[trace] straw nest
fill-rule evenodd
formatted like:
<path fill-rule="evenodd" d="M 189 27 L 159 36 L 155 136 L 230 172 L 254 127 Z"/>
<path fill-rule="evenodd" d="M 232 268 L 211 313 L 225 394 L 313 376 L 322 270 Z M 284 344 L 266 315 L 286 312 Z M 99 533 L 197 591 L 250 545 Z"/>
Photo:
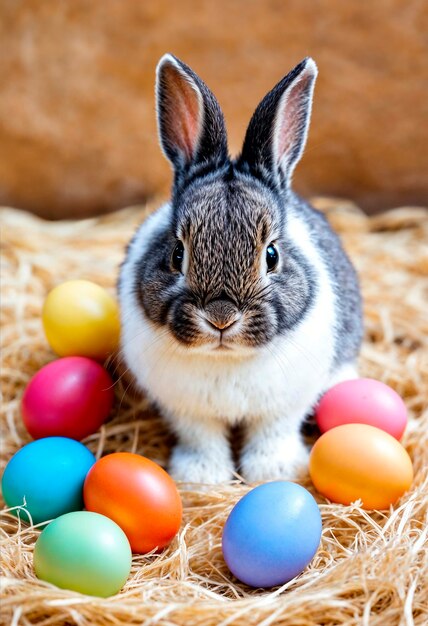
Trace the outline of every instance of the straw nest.
<path fill-rule="evenodd" d="M 322 543 L 316 556 L 301 576 L 278 589 L 252 590 L 231 577 L 221 554 L 221 532 L 227 516 L 235 502 L 247 492 L 250 486 L 238 482 L 206 490 L 197 485 L 183 487 L 184 518 L 180 534 L 162 554 L 134 555 L 131 575 L 121 593 L 108 599 L 99 599 L 56 588 L 35 578 L 32 566 L 33 546 L 41 530 L 22 525 L 6 510 L 1 514 L 2 570 L 2 624 L 31 624 L 128 625 L 141 624 L 220 625 L 278 624 L 297 626 L 322 625 L 427 625 L 427 575 L 428 429 L 428 299 L 428 214 L 423 208 L 402 208 L 369 218 L 347 201 L 316 199 L 317 206 L 326 211 L 358 268 L 364 293 L 366 336 L 361 356 L 361 374 L 389 383 L 406 401 L 411 419 L 403 441 L 414 462 L 415 478 L 412 488 L 390 511 L 366 512 L 357 505 L 345 506 L 331 504 L 315 493 L 323 518 Z M 22 425 L 19 405 L 24 386 L 41 366 L 55 358 L 44 337 L 41 324 L 41 306 L 48 291 L 59 282 L 73 278 L 91 279 L 113 291 L 125 244 L 148 210 L 136 207 L 96 219 L 74 222 L 48 223 L 12 209 L 3 210 L 2 311 L 3 402 L 1 415 L 3 436 L 2 466 L 29 438 Z M 117 377 L 117 401 L 113 416 L 101 430 L 84 441 L 98 456 L 115 451 L 135 451 L 166 465 L 171 441 L 161 420 L 137 394 L 126 377 Z M 314 491 L 307 477 L 303 485 Z"/>

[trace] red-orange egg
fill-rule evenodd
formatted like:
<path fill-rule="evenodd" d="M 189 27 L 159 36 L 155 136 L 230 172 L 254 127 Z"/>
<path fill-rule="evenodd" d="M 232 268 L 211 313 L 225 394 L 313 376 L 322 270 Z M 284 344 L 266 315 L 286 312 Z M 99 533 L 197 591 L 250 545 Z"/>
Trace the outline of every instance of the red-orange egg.
<path fill-rule="evenodd" d="M 128 537 L 133 552 L 143 553 L 162 548 L 169 544 L 180 528 L 182 516 L 182 502 L 174 481 L 159 465 L 148 459 L 137 454 L 129 453 L 113 453 L 98 460 L 87 475 L 84 486 L 84 500 L 86 509 L 107 516 L 118 524 Z"/>

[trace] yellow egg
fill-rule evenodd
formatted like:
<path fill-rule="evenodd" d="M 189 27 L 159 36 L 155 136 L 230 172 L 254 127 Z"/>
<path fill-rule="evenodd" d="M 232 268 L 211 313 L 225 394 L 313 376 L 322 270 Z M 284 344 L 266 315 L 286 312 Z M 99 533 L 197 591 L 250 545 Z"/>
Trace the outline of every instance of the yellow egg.
<path fill-rule="evenodd" d="M 99 360 L 103 360 L 117 349 L 120 331 L 119 313 L 117 303 L 103 287 L 86 280 L 70 280 L 55 287 L 48 295 L 45 301 L 42 314 L 43 324 L 47 340 L 55 352 L 60 356 L 85 356 Z"/>
<path fill-rule="evenodd" d="M 364 509 L 384 509 L 395 503 L 411 485 L 413 478 L 413 470 L 410 458 L 403 446 L 391 435 L 375 427 L 364 424 L 345 424 L 334 428 L 323 434 L 315 444 L 311 452 L 309 469 L 312 481 L 318 491 L 335 503 L 349 504 L 360 498 Z"/>

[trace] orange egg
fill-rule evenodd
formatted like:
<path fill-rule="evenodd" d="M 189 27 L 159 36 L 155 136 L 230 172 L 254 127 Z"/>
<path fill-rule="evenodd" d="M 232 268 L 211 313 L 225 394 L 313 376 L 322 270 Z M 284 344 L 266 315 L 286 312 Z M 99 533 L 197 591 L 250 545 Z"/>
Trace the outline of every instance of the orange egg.
<path fill-rule="evenodd" d="M 86 477 L 84 488 L 84 500 L 86 509 L 107 516 L 118 524 L 126 534 L 133 552 L 145 553 L 157 548 L 162 548 L 169 544 L 179 530 L 182 516 L 182 502 L 174 481 L 161 467 L 149 459 L 133 453 L 114 453 L 101 458 L 95 463 Z"/>
<path fill-rule="evenodd" d="M 349 504 L 360 498 L 364 509 L 384 509 L 395 503 L 411 485 L 413 478 L 413 470 L 410 458 L 403 446 L 391 435 L 375 427 L 364 424 L 346 424 L 334 428 L 323 434 L 315 444 L 311 452 L 309 468 L 311 478 L 317 490 L 333 502 L 345 504 Z"/>

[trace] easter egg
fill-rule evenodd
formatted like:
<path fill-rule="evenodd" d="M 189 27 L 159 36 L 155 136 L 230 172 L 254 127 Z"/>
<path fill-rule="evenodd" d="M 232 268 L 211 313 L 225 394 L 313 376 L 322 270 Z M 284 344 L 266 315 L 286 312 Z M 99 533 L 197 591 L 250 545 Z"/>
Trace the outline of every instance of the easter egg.
<path fill-rule="evenodd" d="M 49 437 L 32 442 L 23 447 L 11 458 L 6 467 L 2 479 L 2 491 L 4 499 L 8 507 L 15 507 L 25 505 L 25 509 L 30 513 L 33 523 L 37 524 L 57 517 L 65 513 L 83 508 L 83 486 L 86 475 L 95 462 L 95 457 L 84 445 L 72 439 L 60 437 Z M 19 510 L 19 516 L 25 521 L 30 522 L 29 518 L 25 511 Z"/>
<path fill-rule="evenodd" d="M 222 539 L 222 546 L 224 559 L 231 572 L 241 581 L 253 587 L 270 587 L 283 584 L 300 574 L 316 553 L 320 542 L 322 526 L 319 508 L 311 494 L 304 488 L 297 484 L 285 481 L 274 481 L 258 486 L 245 495 L 233 508 L 225 524 Z"/>
<path fill-rule="evenodd" d="M 403 446 L 391 435 L 375 427 L 364 424 L 345 424 L 332 429 L 323 434 L 316 442 L 311 452 L 309 468 L 311 478 L 317 490 L 326 497 L 336 503 L 349 504 L 360 498 L 364 509 L 384 509 L 395 503 L 411 485 L 413 478 L 413 470 L 410 458 Z"/>
<path fill-rule="evenodd" d="M 119 339 L 120 327 L 118 307 L 115 301 L 104 288 L 94 283 L 84 280 L 70 280 L 55 287 L 48 295 L 44 303 L 42 315 L 44 329 L 48 342 L 56 353 L 60 356 L 85 356 L 99 360 L 103 360 L 117 349 Z"/>
<path fill-rule="evenodd" d="M 84 483 L 84 500 L 86 509 L 108 516 L 120 526 L 128 538 L 134 553 L 146 553 L 156 548 L 160 549 L 169 544 L 179 530 L 182 516 L 182 503 L 174 481 L 160 466 L 148 459 L 137 454 L 121 452 L 102 457 L 91 469 Z"/>
<path fill-rule="evenodd" d="M 404 432 L 407 422 L 407 413 L 405 404 L 399 395 L 387 385 L 374 379 L 363 378 L 341 382 L 331 388 L 321 399 L 316 409 L 316 421 L 322 433 L 340 425 L 350 423 L 359 423 L 371 425 L 383 430 L 399 440 Z"/>
<path fill-rule="evenodd" d="M 130 572 L 132 555 L 129 543 L 125 535 L 116 523 L 106 517 L 93 512 L 79 511 L 62 515 L 47 525 L 37 540 L 34 551 L 34 567 L 37 577 L 59 587 L 94 596 L 107 597 L 117 593 L 125 583 Z"/>
<path fill-rule="evenodd" d="M 79 440 L 96 431 L 106 419 L 111 409 L 114 398 L 113 381 L 104 368 L 94 360 L 83 357 L 64 357 L 48 364 L 40 369 L 28 384 L 23 395 L 21 406 L 23 421 L 28 431 L 35 439 L 51 436 L 61 436 Z"/>

